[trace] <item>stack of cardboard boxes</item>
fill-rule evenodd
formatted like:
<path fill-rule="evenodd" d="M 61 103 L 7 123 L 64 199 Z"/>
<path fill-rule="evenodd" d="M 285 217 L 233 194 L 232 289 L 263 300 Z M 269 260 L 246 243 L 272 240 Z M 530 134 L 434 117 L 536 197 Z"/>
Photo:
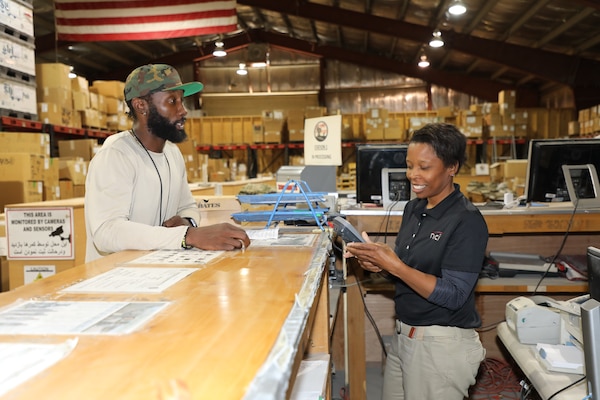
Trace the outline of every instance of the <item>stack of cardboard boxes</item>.
<path fill-rule="evenodd" d="M 507 90 L 498 92 L 498 101 L 471 105 L 468 110 L 458 110 L 456 124 L 467 137 L 476 139 L 501 138 L 506 138 L 510 137 L 531 139 L 536 138 L 553 138 L 567 136 L 571 123 L 576 117 L 574 109 L 529 108 L 517 108 L 516 92 L 512 90 Z"/>
<path fill-rule="evenodd" d="M 126 107 L 123 94 L 124 82 L 118 81 L 94 81 L 90 87 L 88 80 L 81 77 L 69 78 L 69 66 L 59 63 L 36 64 L 37 90 L 37 109 L 39 120 L 48 124 L 79 128 L 86 128 L 117 131 L 130 129 L 131 123 L 126 114 Z"/>
<path fill-rule="evenodd" d="M 69 127 L 74 126 L 73 115 L 73 99 L 71 85 L 71 81 L 69 77 L 69 67 L 63 64 L 56 63 L 50 64 L 36 64 L 37 92 L 37 106 L 39 119 L 44 123 Z"/>
<path fill-rule="evenodd" d="M 65 140 L 59 141 L 59 171 L 61 194 L 62 199 L 82 197 L 85 195 L 85 182 L 89 162 L 100 147 L 96 139 L 76 139 L 74 140 Z"/>
<path fill-rule="evenodd" d="M 68 199 L 75 197 L 83 197 L 87 166 L 99 146 L 96 139 L 59 140 L 59 150 L 61 157 L 50 157 L 50 144 L 49 135 L 44 133 L 22 132 L 0 132 L 0 213 L 7 204 L 13 204 Z"/>
<path fill-rule="evenodd" d="M 50 198 L 56 193 L 56 189 L 52 190 L 52 187 L 56 188 L 58 181 L 58 173 L 54 177 L 53 172 L 58 172 L 50 157 L 49 134 L 22 132 L 0 132 L 0 210 L 4 210 L 5 205 L 16 203 L 42 201 L 44 197 L 44 180 L 48 178 L 48 185 L 47 190 Z"/>

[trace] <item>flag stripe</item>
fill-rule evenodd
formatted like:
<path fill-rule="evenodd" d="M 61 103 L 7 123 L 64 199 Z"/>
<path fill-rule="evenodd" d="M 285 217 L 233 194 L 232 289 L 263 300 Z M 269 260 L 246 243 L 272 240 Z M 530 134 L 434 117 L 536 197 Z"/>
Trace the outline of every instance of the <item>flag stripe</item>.
<path fill-rule="evenodd" d="M 59 40 L 72 41 L 100 41 L 145 40 L 171 38 L 229 32 L 236 29 L 237 17 L 235 10 L 236 1 L 227 0 L 216 1 L 206 0 L 174 0 L 164 1 L 148 0 L 120 2 L 101 0 L 86 1 L 76 0 L 55 0 L 57 33 Z"/>
<path fill-rule="evenodd" d="M 188 20 L 193 20 L 200 25 L 208 19 L 225 19 L 229 20 L 228 24 L 236 24 L 235 13 L 233 10 L 218 10 L 220 11 L 203 12 L 195 13 L 164 15 L 148 15 L 140 16 L 135 18 L 136 22 L 143 22 L 144 24 L 180 21 L 183 23 Z M 100 22 L 97 18 L 80 18 L 76 19 L 60 18 L 56 18 L 57 23 L 63 27 L 70 26 L 81 26 L 108 25 L 131 25 L 132 17 L 112 17 L 110 18 L 102 18 Z"/>

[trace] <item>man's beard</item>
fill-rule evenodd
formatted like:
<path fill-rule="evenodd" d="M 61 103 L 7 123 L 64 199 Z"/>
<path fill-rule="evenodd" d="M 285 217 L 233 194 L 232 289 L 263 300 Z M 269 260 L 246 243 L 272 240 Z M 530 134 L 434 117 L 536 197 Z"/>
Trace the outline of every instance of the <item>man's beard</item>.
<path fill-rule="evenodd" d="M 177 129 L 176 125 L 177 121 L 173 123 L 159 114 L 155 106 L 151 103 L 149 110 L 149 115 L 147 121 L 148 128 L 154 135 L 165 140 L 168 140 L 174 143 L 180 143 L 187 139 L 186 131 Z M 182 118 L 181 122 L 183 122 Z"/>

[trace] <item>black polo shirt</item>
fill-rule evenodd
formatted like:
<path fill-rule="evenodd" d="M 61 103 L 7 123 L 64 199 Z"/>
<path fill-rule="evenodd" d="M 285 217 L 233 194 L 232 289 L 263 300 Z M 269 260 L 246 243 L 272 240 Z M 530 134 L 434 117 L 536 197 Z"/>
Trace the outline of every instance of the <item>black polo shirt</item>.
<path fill-rule="evenodd" d="M 487 224 L 479 211 L 459 190 L 459 186 L 455 184 L 455 191 L 432 209 L 426 209 L 427 199 L 415 199 L 406 204 L 401 225 L 395 244 L 395 252 L 408 266 L 438 277 L 442 277 L 442 269 L 446 269 L 461 272 L 477 273 L 481 271 L 488 239 Z M 475 308 L 474 290 L 472 291 L 463 306 L 457 310 L 451 310 L 432 303 L 415 292 L 401 280 L 396 279 L 395 302 L 396 317 L 407 324 L 418 326 L 431 325 L 454 326 L 465 328 L 474 328 L 481 326 L 481 320 Z"/>

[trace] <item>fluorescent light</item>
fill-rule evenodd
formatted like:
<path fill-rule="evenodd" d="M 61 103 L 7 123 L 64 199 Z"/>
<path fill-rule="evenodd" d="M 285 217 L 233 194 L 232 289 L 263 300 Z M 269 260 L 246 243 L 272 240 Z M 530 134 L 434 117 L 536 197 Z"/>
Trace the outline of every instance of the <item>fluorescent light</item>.
<path fill-rule="evenodd" d="M 455 0 L 450 6 L 448 10 L 449 13 L 453 15 L 461 15 L 465 13 L 466 12 L 466 8 L 463 3 L 459 0 Z"/>
<path fill-rule="evenodd" d="M 268 65 L 267 62 L 263 61 L 259 61 L 261 62 L 252 62 L 250 65 L 251 67 L 256 68 L 264 68 Z"/>
<path fill-rule="evenodd" d="M 436 48 L 438 48 L 444 46 L 444 43 L 441 36 L 441 32 L 439 30 L 434 32 L 433 31 L 433 35 L 429 43 L 429 46 Z"/>
<path fill-rule="evenodd" d="M 224 48 L 224 43 L 220 41 L 216 41 L 218 42 L 215 42 L 215 48 L 212 54 L 216 57 L 223 57 L 227 55 L 227 53 Z"/>

